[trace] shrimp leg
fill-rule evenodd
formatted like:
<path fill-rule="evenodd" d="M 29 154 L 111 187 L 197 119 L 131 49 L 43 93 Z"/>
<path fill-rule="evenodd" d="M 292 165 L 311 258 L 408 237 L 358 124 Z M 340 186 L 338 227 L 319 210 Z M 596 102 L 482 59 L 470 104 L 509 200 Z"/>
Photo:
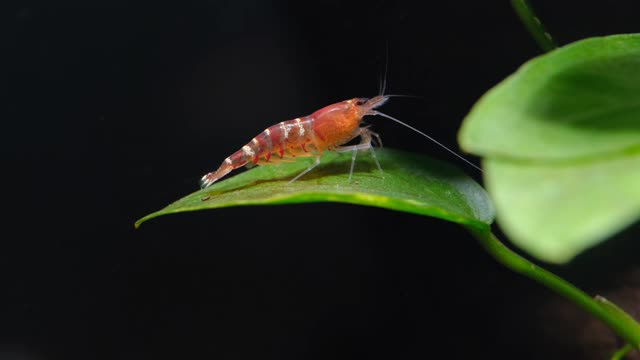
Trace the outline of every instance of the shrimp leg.
<path fill-rule="evenodd" d="M 301 177 L 313 169 L 318 165 L 320 164 L 320 157 L 319 154 L 316 158 L 315 162 L 308 168 L 289 181 L 288 184 L 290 184 L 294 182 Z"/>
<path fill-rule="evenodd" d="M 335 148 L 334 151 L 341 153 L 346 152 L 353 151 L 350 172 L 348 180 L 349 182 L 351 181 L 357 155 L 358 150 L 370 150 L 373 158 L 380 172 L 384 173 L 378 160 L 372 145 L 372 136 L 375 136 L 381 144 L 380 138 L 378 134 L 371 131 L 366 128 L 361 128 L 358 134 L 361 138 L 361 142 L 359 144 L 347 146 L 343 146 Z"/>

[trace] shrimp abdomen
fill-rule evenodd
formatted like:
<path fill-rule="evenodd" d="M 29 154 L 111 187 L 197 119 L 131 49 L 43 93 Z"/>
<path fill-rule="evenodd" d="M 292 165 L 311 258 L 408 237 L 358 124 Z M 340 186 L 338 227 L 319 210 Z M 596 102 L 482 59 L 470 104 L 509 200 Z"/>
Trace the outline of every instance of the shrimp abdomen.
<path fill-rule="evenodd" d="M 254 151 L 255 155 L 252 161 L 256 164 L 262 165 L 279 162 L 285 160 L 289 160 L 296 157 L 302 157 L 316 155 L 320 154 L 323 149 L 317 145 L 312 126 L 314 120 L 310 117 L 305 117 L 281 122 L 266 129 L 259 135 L 254 138 L 248 145 Z"/>

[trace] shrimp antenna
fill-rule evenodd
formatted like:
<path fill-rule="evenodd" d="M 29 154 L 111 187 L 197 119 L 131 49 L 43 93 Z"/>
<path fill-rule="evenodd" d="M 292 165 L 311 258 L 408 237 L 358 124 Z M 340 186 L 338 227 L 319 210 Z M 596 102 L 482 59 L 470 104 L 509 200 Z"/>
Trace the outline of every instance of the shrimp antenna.
<path fill-rule="evenodd" d="M 387 39 L 385 50 L 386 48 L 385 59 L 385 66 L 383 78 L 381 80 L 380 84 L 379 95 L 384 95 L 385 89 L 386 91 L 387 79 L 388 70 L 389 56 L 389 44 Z"/>
<path fill-rule="evenodd" d="M 446 150 L 465 162 L 481 172 L 483 172 L 483 170 L 468 160 L 449 148 L 443 144 L 439 142 L 430 136 L 410 125 L 401 121 L 400 120 L 386 114 L 380 112 L 376 110 L 371 111 L 371 115 L 379 115 L 394 121 L 414 131 L 430 140 Z"/>
<path fill-rule="evenodd" d="M 396 94 L 388 94 L 383 96 L 386 98 L 391 97 L 395 97 L 412 98 L 424 98 L 424 96 L 416 95 L 397 94 Z"/>

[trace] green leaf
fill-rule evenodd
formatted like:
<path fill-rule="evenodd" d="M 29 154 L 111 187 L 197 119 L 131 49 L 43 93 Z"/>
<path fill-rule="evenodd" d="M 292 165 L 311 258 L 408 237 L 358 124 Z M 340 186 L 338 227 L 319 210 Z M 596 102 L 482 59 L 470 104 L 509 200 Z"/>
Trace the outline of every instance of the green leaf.
<path fill-rule="evenodd" d="M 136 227 L 145 221 L 158 216 L 175 213 L 245 205 L 267 205 L 330 201 L 373 206 L 436 217 L 481 229 L 488 229 L 494 215 L 493 207 L 485 191 L 478 183 L 450 165 L 418 155 L 385 148 L 375 151 L 385 173 L 380 173 L 370 155 L 361 153 L 357 159 L 352 181 L 348 181 L 351 154 L 338 154 L 331 152 L 323 153 L 321 165 L 292 184 L 287 182 L 310 165 L 309 158 L 290 163 L 282 163 L 270 166 L 259 166 L 217 183 L 208 188 L 194 192 L 160 210 L 144 217 L 136 222 Z"/>
<path fill-rule="evenodd" d="M 494 159 L 484 161 L 486 173 L 486 185 L 493 198 L 497 210 L 499 224 L 516 245 L 537 258 L 556 263 L 566 262 L 582 251 L 598 243 L 636 220 L 640 212 L 640 156 L 617 158 L 605 161 L 589 162 L 572 166 L 555 166 L 533 165 Z"/>
<path fill-rule="evenodd" d="M 585 39 L 555 50 L 530 61 L 482 97 L 467 116 L 460 131 L 459 140 L 463 149 L 485 157 L 487 187 L 496 205 L 498 223 L 515 244 L 542 260 L 563 263 L 636 221 L 640 215 L 640 34 Z"/>
<path fill-rule="evenodd" d="M 586 39 L 548 53 L 526 63 L 514 74 L 485 94 L 474 107 L 463 123 L 459 138 L 461 146 L 467 151 L 487 157 L 504 157 L 527 161 L 573 161 L 580 158 L 587 160 L 594 157 L 605 157 L 640 151 L 640 34 Z"/>

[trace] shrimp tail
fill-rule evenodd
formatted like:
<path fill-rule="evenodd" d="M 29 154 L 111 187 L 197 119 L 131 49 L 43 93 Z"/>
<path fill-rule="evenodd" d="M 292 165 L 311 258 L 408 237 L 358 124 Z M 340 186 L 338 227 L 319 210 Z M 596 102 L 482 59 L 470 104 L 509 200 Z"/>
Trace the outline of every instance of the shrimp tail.
<path fill-rule="evenodd" d="M 208 173 L 201 178 L 200 183 L 200 187 L 203 189 L 208 187 L 218 180 L 226 175 L 233 170 L 243 166 L 247 164 L 246 156 L 243 151 L 244 150 L 240 150 L 225 159 L 216 171 Z"/>
<path fill-rule="evenodd" d="M 208 173 L 202 177 L 200 181 L 200 185 L 201 189 L 207 188 L 219 179 L 223 177 L 233 170 L 233 166 L 224 162 L 216 171 Z"/>

